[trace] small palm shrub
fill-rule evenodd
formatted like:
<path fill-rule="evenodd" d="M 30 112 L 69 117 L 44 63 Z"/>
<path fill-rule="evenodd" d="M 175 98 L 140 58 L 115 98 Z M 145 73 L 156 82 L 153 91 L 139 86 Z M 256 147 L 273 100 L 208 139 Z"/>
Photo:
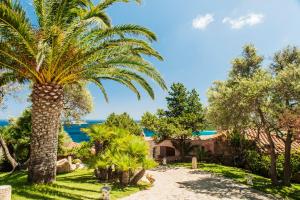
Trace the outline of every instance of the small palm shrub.
<path fill-rule="evenodd" d="M 101 181 L 108 181 L 115 182 L 119 181 L 122 186 L 126 186 L 129 184 L 137 184 L 139 180 L 143 177 L 145 170 L 156 166 L 156 164 L 149 156 L 149 148 L 147 142 L 141 136 L 133 135 L 127 130 L 114 127 L 109 127 L 106 125 L 94 125 L 89 128 L 83 129 L 91 138 L 90 143 L 95 147 L 95 152 L 89 154 L 89 158 L 88 162 L 90 167 L 95 169 L 95 176 Z"/>

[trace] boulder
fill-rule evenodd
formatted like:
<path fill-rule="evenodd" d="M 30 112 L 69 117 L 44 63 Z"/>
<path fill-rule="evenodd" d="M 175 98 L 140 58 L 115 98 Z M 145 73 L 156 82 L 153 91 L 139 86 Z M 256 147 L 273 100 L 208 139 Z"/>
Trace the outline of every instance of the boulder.
<path fill-rule="evenodd" d="M 70 162 L 69 163 L 68 159 L 64 159 L 57 161 L 57 173 L 68 173 L 76 169 L 76 167 L 74 168 Z"/>

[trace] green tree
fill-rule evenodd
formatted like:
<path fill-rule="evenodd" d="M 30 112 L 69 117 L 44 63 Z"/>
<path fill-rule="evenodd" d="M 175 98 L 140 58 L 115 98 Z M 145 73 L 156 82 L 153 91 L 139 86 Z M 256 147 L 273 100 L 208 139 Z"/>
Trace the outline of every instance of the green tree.
<path fill-rule="evenodd" d="M 169 96 L 166 97 L 167 103 L 167 110 L 158 110 L 157 116 L 153 115 L 149 113 L 145 113 L 142 119 L 142 125 L 146 128 L 155 132 L 155 137 L 157 140 L 172 139 L 174 144 L 179 151 L 181 155 L 181 159 L 183 160 L 190 146 L 187 141 L 191 137 L 193 132 L 201 130 L 204 126 L 204 112 L 198 93 L 194 90 L 188 91 L 182 83 L 174 83 L 171 87 L 169 92 Z"/>
<path fill-rule="evenodd" d="M 26 13 L 17 0 L 0 0 L 0 67 L 9 71 L 5 74 L 11 77 L 11 81 L 26 81 L 32 83 L 32 130 L 28 181 L 35 183 L 49 183 L 55 181 L 56 169 L 58 131 L 61 124 L 60 118 L 63 110 L 64 88 L 72 84 L 84 84 L 88 82 L 95 83 L 107 99 L 106 93 L 102 83 L 103 79 L 116 81 L 128 87 L 140 98 L 140 94 L 133 82 L 142 86 L 153 99 L 154 92 L 143 75 L 150 77 L 158 83 L 162 88 L 166 88 L 163 80 L 155 67 L 145 60 L 143 55 L 149 55 L 162 60 L 161 56 L 148 44 L 156 39 L 155 34 L 143 27 L 136 25 L 124 25 L 112 26 L 110 17 L 105 12 L 107 8 L 117 2 L 129 2 L 125 0 L 103 0 L 96 4 L 89 0 L 77 0 L 73 1 L 65 0 L 56 0 L 48 1 L 34 0 L 33 4 L 38 24 L 33 26 Z"/>
<path fill-rule="evenodd" d="M 84 116 L 91 112 L 93 109 L 93 98 L 91 94 L 87 88 L 86 89 L 86 84 L 73 84 L 66 86 L 64 89 L 64 101 L 63 106 L 64 104 L 63 113 L 63 120 L 67 123 L 75 120 L 80 120 Z"/>
<path fill-rule="evenodd" d="M 249 128 L 254 128 L 258 130 L 258 133 L 261 130 L 265 132 L 268 136 L 270 159 L 271 157 L 270 174 L 273 185 L 278 185 L 276 165 L 276 156 L 275 145 L 271 135 L 271 128 L 267 120 L 271 111 L 269 106 L 269 97 L 271 90 L 272 82 L 272 78 L 270 74 L 257 66 L 261 66 L 260 63 L 255 62 L 251 62 L 251 60 L 258 60 L 262 63 L 262 57 L 257 55 L 254 48 L 255 53 L 251 54 L 253 58 L 246 56 L 239 58 L 240 62 L 235 62 L 236 59 L 234 60 L 232 70 L 227 81 L 218 82 L 209 90 L 208 97 L 210 105 L 208 114 L 210 119 L 219 127 L 224 129 L 235 130 L 242 133 Z M 248 49 L 255 47 L 246 45 L 243 50 L 245 55 Z M 236 73 L 240 67 L 244 73 Z M 239 63 L 248 63 L 248 65 L 239 65 Z"/>
<path fill-rule="evenodd" d="M 292 173 L 291 160 L 291 156 L 292 144 L 295 140 L 300 130 L 300 63 L 300 52 L 299 48 L 295 47 L 288 46 L 288 47 L 276 53 L 274 57 L 273 61 L 271 65 L 271 69 L 274 75 L 273 99 L 272 104 L 274 108 L 273 115 L 275 119 L 274 127 L 276 131 L 278 136 L 282 139 L 285 144 L 284 161 L 284 168 L 283 179 L 284 185 L 288 185 L 289 187 Z"/>
<path fill-rule="evenodd" d="M 141 122 L 140 124 L 144 127 L 148 129 L 148 130 L 155 131 L 156 128 L 159 121 L 159 117 L 158 119 L 157 115 L 153 114 L 149 112 L 145 112 L 141 118 Z"/>
<path fill-rule="evenodd" d="M 257 51 L 254 45 L 250 44 L 249 45 L 245 45 L 243 49 L 242 56 L 237 58 L 233 59 L 232 64 L 232 69 L 229 74 L 229 78 L 233 80 L 234 80 L 238 77 L 242 77 L 247 78 L 252 77 L 255 72 L 260 69 L 262 65 L 263 57 L 257 54 Z"/>
<path fill-rule="evenodd" d="M 115 127 L 127 130 L 128 131 L 132 134 L 137 135 L 142 135 L 143 131 L 139 125 L 139 124 L 134 121 L 127 113 L 125 113 L 118 115 L 114 113 L 110 114 L 112 115 L 109 115 L 104 124 L 110 127 Z"/>
<path fill-rule="evenodd" d="M 173 83 L 170 88 L 169 95 L 166 97 L 167 105 L 168 110 L 165 111 L 161 114 L 164 116 L 171 117 L 175 117 L 182 116 L 184 112 L 185 114 L 189 105 L 187 101 L 188 97 L 188 92 L 184 85 L 181 83 Z"/>
<path fill-rule="evenodd" d="M 208 118 L 220 128 L 230 130 L 237 130 L 242 133 L 248 129 L 256 129 L 258 134 L 262 131 L 267 134 L 269 144 L 268 148 L 270 156 L 270 176 L 273 184 L 278 185 L 276 163 L 277 156 L 275 146 L 272 135 L 275 134 L 285 142 L 285 152 L 286 156 L 285 163 L 286 170 L 290 170 L 290 150 L 292 141 L 295 134 L 299 128 L 297 121 L 300 117 L 299 112 L 299 95 L 300 71 L 298 65 L 291 63 L 285 63 L 284 67 L 278 65 L 283 63 L 283 57 L 295 58 L 295 55 L 288 55 L 295 51 L 285 50 L 283 52 L 275 55 L 275 60 L 270 71 L 263 69 L 260 63 L 249 61 L 243 61 L 243 63 L 249 63 L 249 70 L 245 70 L 245 66 L 241 64 L 241 68 L 248 73 L 230 73 L 228 80 L 221 82 L 216 82 L 210 90 L 208 94 L 209 102 Z M 260 60 L 262 63 L 262 57 L 252 54 L 253 58 L 245 56 L 243 60 Z M 290 171 L 284 175 L 286 175 L 284 182 L 288 185 L 291 175 Z M 237 71 L 236 62 L 233 62 L 233 71 Z M 246 46 L 243 51 L 247 51 L 250 46 Z M 280 62 L 275 61 L 280 60 Z"/>

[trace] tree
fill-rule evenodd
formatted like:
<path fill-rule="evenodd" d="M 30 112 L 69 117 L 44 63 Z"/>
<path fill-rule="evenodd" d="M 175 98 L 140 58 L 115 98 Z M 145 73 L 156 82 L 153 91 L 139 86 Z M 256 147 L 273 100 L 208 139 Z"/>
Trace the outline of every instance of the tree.
<path fill-rule="evenodd" d="M 182 83 L 173 83 L 170 88 L 169 94 L 170 95 L 166 97 L 167 105 L 168 110 L 167 110 L 163 112 L 162 113 L 163 116 L 172 117 L 177 117 L 183 115 L 183 113 L 186 113 L 188 106 L 189 106 L 187 101 L 188 97 L 188 92 L 187 90 Z"/>
<path fill-rule="evenodd" d="M 191 137 L 193 132 L 201 130 L 204 126 L 204 112 L 198 93 L 194 89 L 190 91 L 187 90 L 182 83 L 174 83 L 171 87 L 169 92 L 169 96 L 166 97 L 167 103 L 167 110 L 158 110 L 157 116 L 153 115 L 149 113 L 145 113 L 143 117 L 141 122 L 144 127 L 155 132 L 155 137 L 157 140 L 172 139 L 175 147 L 180 151 L 181 159 L 183 160 L 186 154 L 187 150 L 190 146 L 187 141 Z"/>
<path fill-rule="evenodd" d="M 63 119 L 67 122 L 69 122 L 73 120 L 79 120 L 84 116 L 91 112 L 93 109 L 93 98 L 90 92 L 86 89 L 86 85 L 84 84 L 73 84 L 66 86 L 64 89 L 64 101 L 63 106 L 64 104 L 63 115 Z"/>
<path fill-rule="evenodd" d="M 271 160 L 270 167 L 270 176 L 273 184 L 278 185 L 276 163 L 277 155 L 273 138 L 274 134 L 285 141 L 285 152 L 286 156 L 285 163 L 286 171 L 290 166 L 290 151 L 292 139 L 295 135 L 297 129 L 296 120 L 300 117 L 298 112 L 300 73 L 298 65 L 292 65 L 286 62 L 284 67 L 278 65 L 284 63 L 282 58 L 289 54 L 285 50 L 283 55 L 275 54 L 275 60 L 281 60 L 272 64 L 272 73 L 262 68 L 261 63 L 252 61 L 254 60 L 262 62 L 262 57 L 259 58 L 256 53 L 251 53 L 252 57 L 245 56 L 244 58 L 238 58 L 239 62 L 233 62 L 233 69 L 230 73 L 228 80 L 220 82 L 216 82 L 213 87 L 209 90 L 208 96 L 210 105 L 208 111 L 208 117 L 214 124 L 220 128 L 230 130 L 237 130 L 242 133 L 248 129 L 256 129 L 258 134 L 262 131 L 267 134 L 269 144 L 268 149 Z M 285 182 L 289 182 L 292 173 L 286 172 L 285 176 Z M 287 121 L 292 121 L 293 126 L 287 126 Z M 248 63 L 248 69 L 244 66 L 238 63 Z M 248 51 L 250 46 L 246 46 L 243 51 Z M 240 67 L 243 73 L 238 72 Z M 295 55 L 287 57 L 295 58 Z"/>
<path fill-rule="evenodd" d="M 235 59 L 234 58 L 232 70 L 227 81 L 220 82 L 216 82 L 213 87 L 209 90 L 208 97 L 210 105 L 208 114 L 210 118 L 218 127 L 229 130 L 237 130 L 243 134 L 245 130 L 253 128 L 257 129 L 258 131 L 263 130 L 268 135 L 269 149 L 269 154 L 271 159 L 270 174 L 273 185 L 278 185 L 276 165 L 276 156 L 275 145 L 271 135 L 271 128 L 267 120 L 270 109 L 268 106 L 272 82 L 272 77 L 265 71 L 261 67 L 262 57 L 256 55 L 256 49 L 251 45 L 245 45 L 243 55 L 248 55 L 245 52 L 249 51 L 249 47 L 253 52 L 251 57 L 247 56 L 241 58 Z M 260 62 L 251 62 L 251 60 L 256 60 Z M 240 63 L 247 63 L 245 65 Z"/>
<path fill-rule="evenodd" d="M 142 135 L 143 131 L 139 125 L 126 113 L 125 113 L 118 115 L 114 113 L 110 114 L 112 115 L 109 115 L 104 124 L 110 127 L 115 127 L 127 130 L 128 131 L 132 134 L 137 135 Z"/>
<path fill-rule="evenodd" d="M 140 94 L 133 82 L 142 86 L 153 99 L 154 91 L 143 76 L 145 75 L 156 81 L 162 88 L 166 88 L 165 84 L 159 73 L 142 55 L 148 55 L 162 60 L 161 56 L 148 44 L 156 39 L 155 34 L 143 27 L 136 25 L 125 25 L 111 26 L 111 20 L 105 10 L 116 2 L 129 2 L 125 0 L 103 0 L 96 4 L 89 0 L 77 0 L 73 1 L 61 0 L 46 1 L 34 0 L 33 4 L 38 24 L 33 26 L 24 10 L 16 0 L 0 0 L 0 67 L 8 70 L 7 74 L 12 77 L 11 81 L 21 81 L 30 82 L 32 86 L 32 128 L 30 156 L 28 175 L 28 181 L 35 183 L 49 183 L 54 181 L 56 176 L 57 140 L 58 131 L 61 124 L 61 116 L 63 108 L 64 90 L 69 85 L 85 84 L 91 82 L 96 84 L 107 101 L 107 94 L 101 81 L 110 80 L 116 81 L 128 87 L 140 98 Z"/>
<path fill-rule="evenodd" d="M 285 145 L 284 160 L 284 164 L 283 183 L 288 186 L 290 185 L 291 175 L 292 175 L 291 160 L 291 147 L 293 142 L 296 138 L 300 130 L 300 91 L 299 87 L 300 83 L 300 50 L 296 47 L 287 46 L 288 47 L 276 53 L 274 57 L 273 62 L 271 65 L 271 69 L 274 75 L 274 79 L 273 106 L 277 109 L 274 109 L 274 114 L 276 118 L 275 124 L 273 125 L 276 131 L 278 136 L 282 139 Z"/>

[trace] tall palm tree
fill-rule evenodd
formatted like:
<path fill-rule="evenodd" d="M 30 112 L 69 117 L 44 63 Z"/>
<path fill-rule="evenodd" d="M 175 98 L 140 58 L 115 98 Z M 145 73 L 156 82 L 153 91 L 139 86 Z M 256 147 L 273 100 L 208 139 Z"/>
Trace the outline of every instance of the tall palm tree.
<path fill-rule="evenodd" d="M 32 83 L 32 127 L 31 150 L 28 179 L 32 183 L 48 183 L 54 181 L 56 176 L 57 138 L 63 105 L 64 87 L 73 84 L 79 84 L 83 82 L 91 82 L 97 85 L 107 101 L 107 95 L 101 80 L 111 80 L 116 81 L 128 87 L 140 98 L 140 93 L 134 84 L 139 84 L 154 99 L 154 94 L 153 90 L 144 77 L 149 76 L 164 89 L 166 88 L 164 81 L 155 67 L 145 60 L 145 55 L 152 56 L 160 60 L 163 58 L 150 46 L 150 42 L 157 40 L 155 34 L 143 27 L 136 25 L 124 25 L 112 26 L 111 21 L 105 10 L 116 2 L 126 2 L 130 0 L 103 0 L 96 4 L 91 0 L 33 0 L 38 25 L 32 25 L 24 10 L 17 0 L 0 0 L 0 68 L 4 69 L 10 80 Z"/>

